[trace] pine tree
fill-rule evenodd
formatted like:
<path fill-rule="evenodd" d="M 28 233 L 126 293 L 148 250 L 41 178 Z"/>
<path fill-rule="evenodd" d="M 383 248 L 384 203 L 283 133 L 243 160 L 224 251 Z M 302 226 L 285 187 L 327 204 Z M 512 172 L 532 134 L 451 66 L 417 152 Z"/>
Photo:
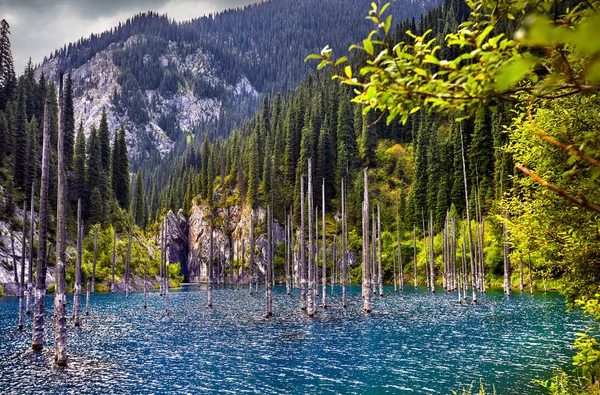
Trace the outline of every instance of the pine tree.
<path fill-rule="evenodd" d="M 73 87 L 71 73 L 69 73 L 66 80 L 64 96 L 64 110 L 65 112 L 63 120 L 65 124 L 64 127 L 64 143 L 65 163 L 65 167 L 68 172 L 73 169 L 74 157 L 75 131 L 74 105 L 73 102 Z M 71 182 L 69 182 L 70 186 Z"/>
<path fill-rule="evenodd" d="M 132 210 L 133 212 L 135 223 L 140 227 L 144 228 L 146 224 L 146 210 L 145 193 L 143 181 L 141 171 L 138 171 L 136 176 L 134 193 Z"/>
<path fill-rule="evenodd" d="M 86 171 L 85 167 L 86 155 L 86 148 L 84 131 L 82 121 L 77 134 L 74 155 L 74 165 L 72 181 L 72 189 L 74 193 L 74 198 L 77 199 L 81 198 L 84 202 L 87 195 Z"/>
<path fill-rule="evenodd" d="M 104 206 L 102 197 L 98 187 L 94 187 L 91 192 L 89 202 L 88 216 L 90 224 L 101 224 L 103 221 L 103 206 Z"/>
<path fill-rule="evenodd" d="M 26 98 L 23 83 L 24 78 L 20 76 L 20 86 L 18 95 L 17 108 L 14 130 L 13 172 L 13 176 L 16 187 L 25 191 L 27 184 L 27 169 L 28 167 L 26 162 L 27 158 L 27 131 L 26 108 Z"/>
<path fill-rule="evenodd" d="M 354 117 L 352 113 L 348 98 L 344 95 L 340 97 L 337 117 L 337 151 L 336 176 L 335 185 L 341 185 L 341 180 L 349 178 L 349 172 L 353 170 L 356 151 L 356 137 L 354 133 Z"/>
<path fill-rule="evenodd" d="M 7 148 L 9 131 L 8 130 L 8 126 L 5 113 L 2 111 L 0 111 L 0 167 L 4 167 L 4 160 L 8 152 Z"/>
<path fill-rule="evenodd" d="M 483 201 L 492 197 L 493 192 L 494 164 L 494 157 L 490 154 L 494 152 L 494 140 L 492 134 L 488 111 L 481 109 L 477 114 L 474 123 L 474 127 L 468 154 L 469 166 L 471 170 L 471 185 L 479 185 L 480 193 Z"/>
<path fill-rule="evenodd" d="M 27 157 L 28 173 L 27 177 L 29 184 L 27 187 L 26 193 L 31 194 L 31 185 L 36 183 L 39 177 L 39 169 L 40 160 L 39 156 L 38 135 L 39 126 L 35 115 L 33 115 L 27 127 Z"/>
<path fill-rule="evenodd" d="M 376 125 L 373 125 L 374 119 L 371 112 L 363 116 L 362 128 L 361 143 L 361 152 L 364 166 L 369 167 L 373 167 L 376 163 L 376 159 L 375 152 L 377 148 L 378 140 L 377 130 Z"/>
<path fill-rule="evenodd" d="M 333 148 L 333 144 L 329 130 L 328 122 L 326 121 L 321 129 L 318 141 L 317 158 L 317 167 L 316 172 L 320 177 L 320 179 L 325 179 L 325 184 L 328 186 L 325 190 L 327 202 L 335 196 L 335 164 L 333 156 L 334 149 Z"/>
<path fill-rule="evenodd" d="M 115 135 L 112 157 L 112 164 L 111 168 L 112 172 L 111 177 L 112 187 L 112 191 L 121 208 L 125 209 L 129 209 L 129 186 L 130 182 L 129 171 L 129 165 L 125 135 L 125 131 L 122 126 Z"/>
<path fill-rule="evenodd" d="M 246 200 L 252 209 L 256 206 L 258 194 L 259 180 L 259 171 L 260 163 L 259 159 L 257 137 L 256 133 L 253 133 L 250 137 L 247 154 L 248 156 L 248 186 Z"/>
<path fill-rule="evenodd" d="M 0 22 L 0 110 L 4 110 L 7 104 L 13 97 L 16 82 L 13 59 L 12 55 L 10 39 L 10 26 L 6 20 L 2 19 Z"/>
<path fill-rule="evenodd" d="M 110 174 L 111 162 L 110 134 L 107 119 L 107 115 L 105 109 L 103 109 L 98 131 L 99 146 L 100 150 L 102 168 L 106 174 Z"/>
<path fill-rule="evenodd" d="M 418 130 L 415 148 L 415 176 L 412 189 L 413 189 L 414 196 L 415 214 L 419 213 L 424 214 L 427 210 L 427 182 L 428 178 L 427 173 L 428 166 L 427 159 L 427 138 L 428 136 L 426 124 L 426 115 L 422 112 L 420 125 Z M 421 215 L 417 215 L 417 217 L 421 217 Z"/>

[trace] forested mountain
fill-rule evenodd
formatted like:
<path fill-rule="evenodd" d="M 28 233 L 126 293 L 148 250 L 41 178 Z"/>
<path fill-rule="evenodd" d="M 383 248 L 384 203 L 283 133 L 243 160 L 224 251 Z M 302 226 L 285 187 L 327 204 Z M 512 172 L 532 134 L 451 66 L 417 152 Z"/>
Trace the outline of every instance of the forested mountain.
<path fill-rule="evenodd" d="M 72 72 L 76 120 L 82 119 L 87 136 L 91 125 L 98 124 L 103 108 L 106 112 L 111 134 L 121 126 L 125 127 L 132 164 L 137 165 L 142 159 L 169 152 L 178 144 L 183 145 L 195 134 L 207 131 L 213 136 L 227 137 L 234 126 L 254 114 L 260 103 L 259 95 L 283 92 L 298 85 L 311 68 L 302 62 L 308 53 L 319 51 L 324 41 L 343 49 L 358 42 L 367 25 L 363 11 L 370 2 L 362 0 L 343 1 L 335 0 L 276 0 L 231 10 L 184 22 L 178 22 L 152 12 L 137 15 L 111 30 L 65 46 L 51 55 L 35 72 L 38 79 L 42 73 L 54 80 L 58 70 Z M 417 17 L 436 1 L 401 0 L 393 4 L 390 11 L 397 20 Z"/>

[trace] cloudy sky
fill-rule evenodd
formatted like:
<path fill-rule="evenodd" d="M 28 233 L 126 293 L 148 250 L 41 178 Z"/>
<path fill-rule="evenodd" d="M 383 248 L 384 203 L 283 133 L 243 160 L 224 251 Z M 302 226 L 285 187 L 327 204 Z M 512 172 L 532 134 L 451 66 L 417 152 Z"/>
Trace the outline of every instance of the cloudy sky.
<path fill-rule="evenodd" d="M 112 27 L 136 13 L 150 10 L 166 14 L 179 21 L 187 20 L 213 12 L 257 2 L 256 0 L 0 0 L 0 19 L 6 19 L 11 27 L 11 42 L 16 71 L 21 73 L 29 58 L 35 63 L 40 62 L 55 49 L 92 33 L 99 33 Z"/>

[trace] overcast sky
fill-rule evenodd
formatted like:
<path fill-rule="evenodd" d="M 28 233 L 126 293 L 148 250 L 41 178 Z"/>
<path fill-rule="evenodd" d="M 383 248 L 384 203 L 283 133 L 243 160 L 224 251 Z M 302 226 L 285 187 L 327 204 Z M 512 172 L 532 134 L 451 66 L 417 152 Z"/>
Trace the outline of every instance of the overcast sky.
<path fill-rule="evenodd" d="M 39 63 L 55 49 L 93 33 L 100 33 L 114 26 L 136 13 L 150 10 L 168 14 L 168 16 L 179 21 L 187 20 L 213 12 L 257 2 L 256 0 L 0 0 L 0 19 L 6 19 L 11 27 L 11 40 L 16 72 L 21 74 L 30 56 L 35 65 Z"/>

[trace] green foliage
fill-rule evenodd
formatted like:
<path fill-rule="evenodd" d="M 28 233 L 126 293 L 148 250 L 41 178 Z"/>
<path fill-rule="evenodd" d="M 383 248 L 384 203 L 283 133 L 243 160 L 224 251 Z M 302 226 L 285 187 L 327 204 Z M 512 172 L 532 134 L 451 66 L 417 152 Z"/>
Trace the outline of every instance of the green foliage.
<path fill-rule="evenodd" d="M 496 395 L 497 393 L 494 386 L 491 393 L 487 391 L 486 390 L 482 380 L 480 379 L 479 389 L 474 389 L 474 384 L 472 383 L 469 387 L 461 389 L 460 392 L 454 391 L 453 389 L 452 393 L 455 395 L 491 395 Z"/>
<path fill-rule="evenodd" d="M 3 297 L 4 295 L 4 290 L 1 284 L 0 287 L 0 297 Z"/>

